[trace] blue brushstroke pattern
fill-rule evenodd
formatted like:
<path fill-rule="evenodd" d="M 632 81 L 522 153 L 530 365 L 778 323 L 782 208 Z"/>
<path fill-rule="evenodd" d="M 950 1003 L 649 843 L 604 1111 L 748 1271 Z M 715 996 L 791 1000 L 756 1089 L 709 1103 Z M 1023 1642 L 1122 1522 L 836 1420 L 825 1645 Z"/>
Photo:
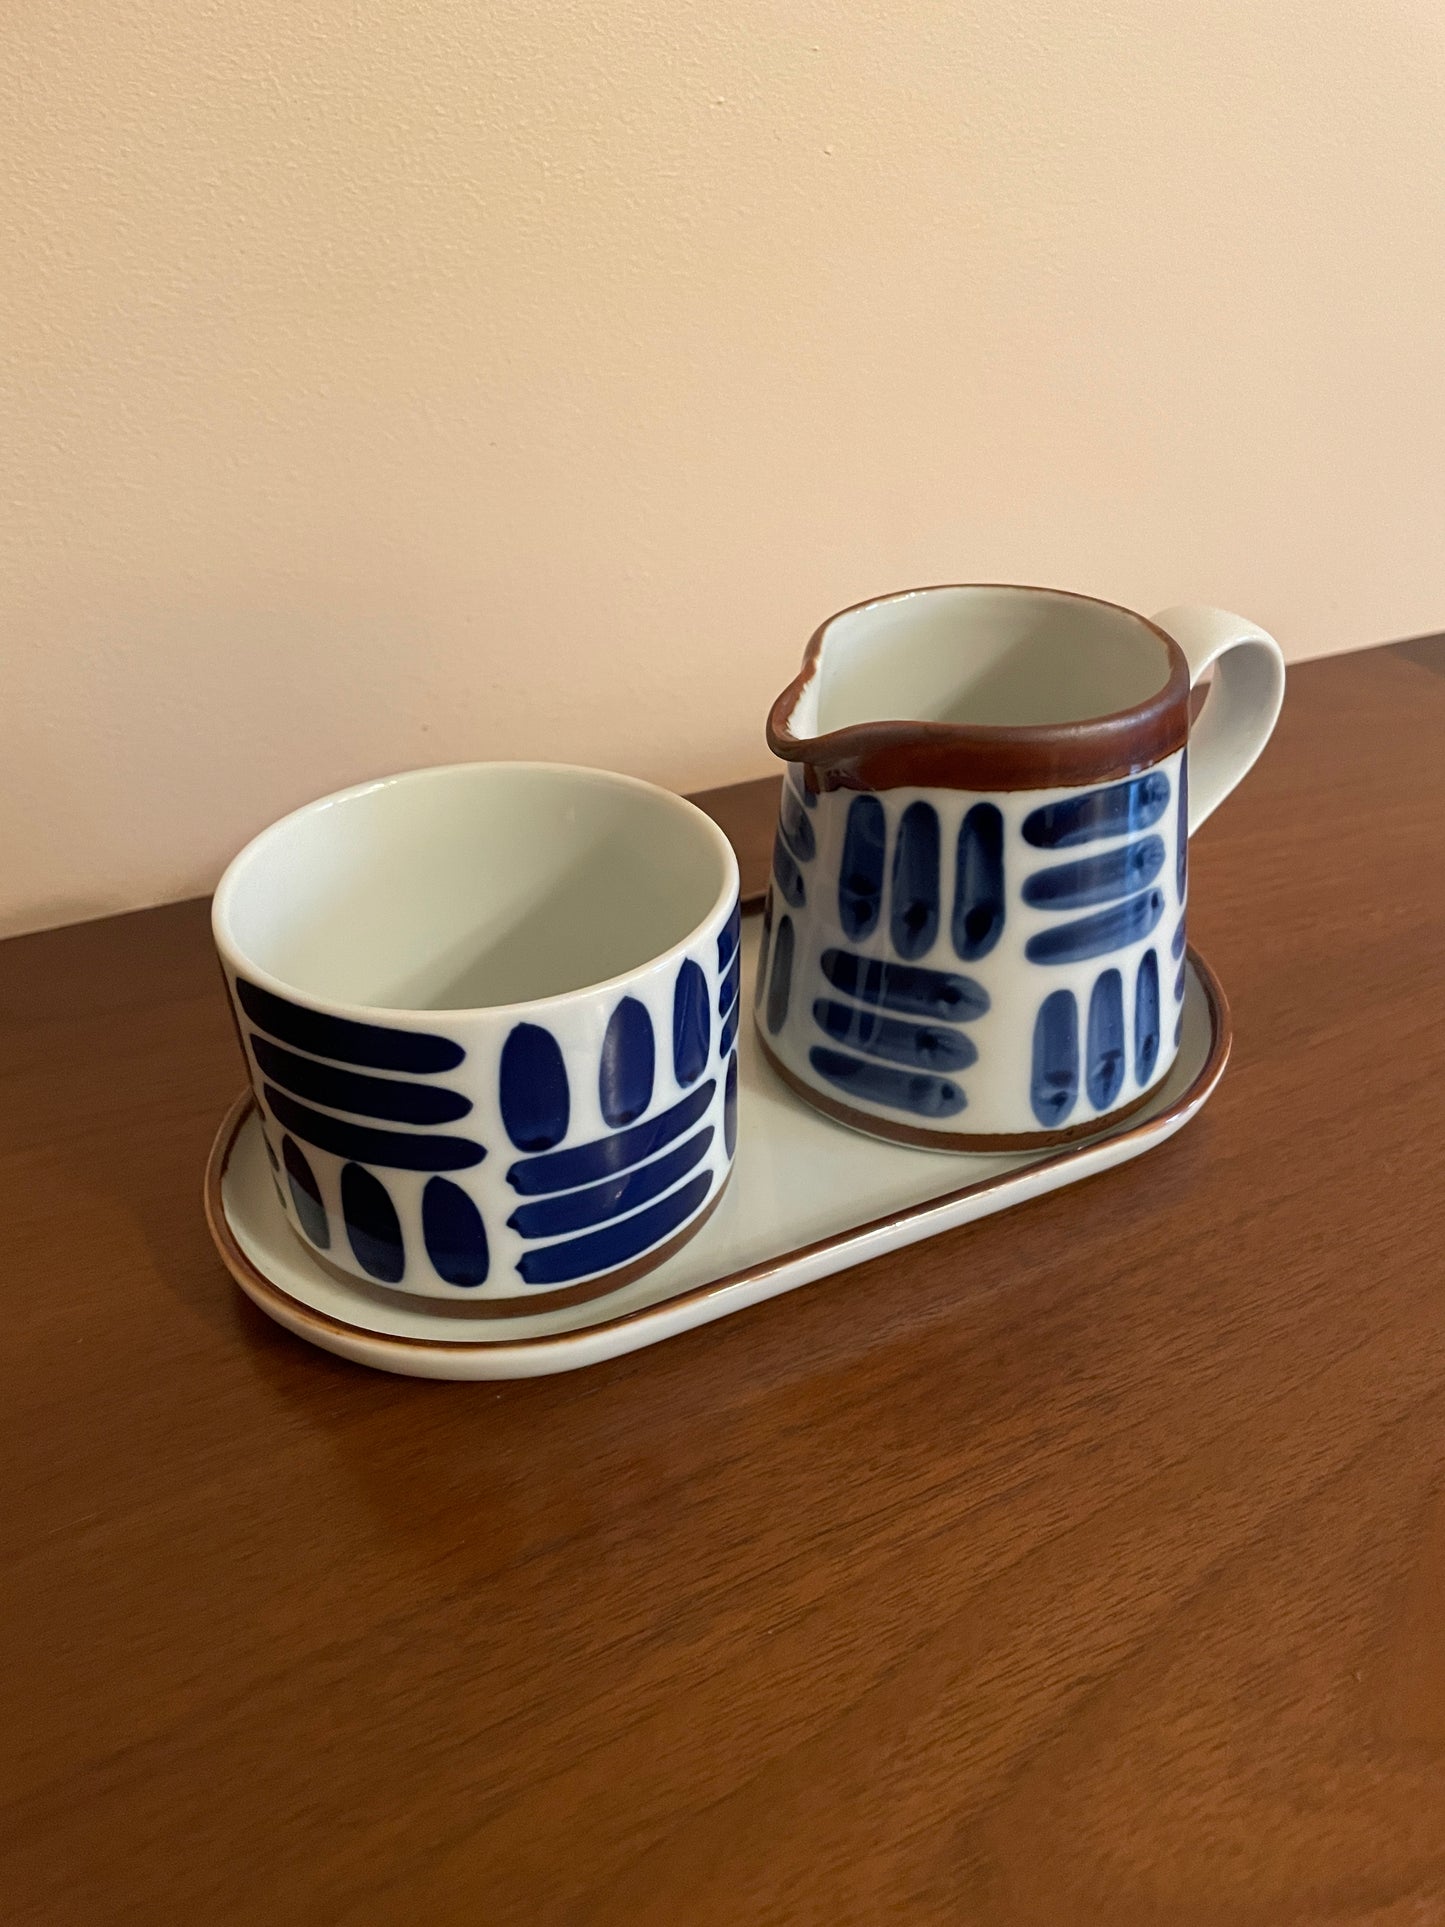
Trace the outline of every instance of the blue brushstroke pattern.
<path fill-rule="evenodd" d="M 570 1093 L 563 1055 L 551 1032 L 536 1024 L 518 1023 L 508 1035 L 501 1054 L 499 1081 L 500 1107 L 505 1128 L 513 1144 L 520 1150 L 535 1151 L 548 1149 L 566 1136 L 570 1115 Z"/>
<path fill-rule="evenodd" d="M 317 1180 L 299 1145 L 288 1135 L 283 1138 L 283 1154 L 292 1200 L 303 1231 L 312 1244 L 323 1250 L 330 1248 L 331 1236 L 328 1216 Z M 275 1162 L 268 1143 L 268 1152 Z"/>
<path fill-rule="evenodd" d="M 726 969 L 728 964 L 739 949 L 741 921 L 740 903 L 735 902 L 727 920 L 717 936 L 718 967 L 720 972 Z"/>
<path fill-rule="evenodd" d="M 1086 1059 L 1087 1067 L 1086 1086 L 1090 1102 L 1097 1111 L 1105 1111 L 1112 1105 L 1122 1086 L 1126 1071 L 1126 1042 L 1122 976 L 1120 970 L 1111 968 L 1102 973 L 1093 986 L 1088 1013 Z"/>
<path fill-rule="evenodd" d="M 1061 989 L 1050 994 L 1040 1007 L 1034 1028 L 1030 1093 L 1033 1112 L 1041 1125 L 1051 1129 L 1063 1124 L 1075 1106 L 1079 1084 L 1078 1006 L 1072 992 Z"/>
<path fill-rule="evenodd" d="M 856 941 L 872 932 L 878 923 L 881 908 L 886 846 L 886 818 L 883 806 L 875 795 L 859 795 L 850 802 L 845 830 L 838 885 L 838 913 L 845 934 Z"/>
<path fill-rule="evenodd" d="M 774 879 L 784 899 L 794 908 L 802 907 L 806 900 L 806 890 L 801 871 L 778 833 L 774 839 L 772 866 Z"/>
<path fill-rule="evenodd" d="M 1134 1020 L 1135 1075 L 1139 1086 L 1147 1085 L 1157 1063 L 1161 1039 L 1160 983 L 1157 954 L 1151 947 L 1141 959 L 1136 977 Z"/>
<path fill-rule="evenodd" d="M 1185 996 L 1186 978 L 1186 965 L 1181 962 L 1177 972 L 1174 988 L 1174 1000 L 1181 1004 Z"/>
<path fill-rule="evenodd" d="M 1188 755 L 1187 748 L 1181 759 L 1179 774 L 1178 795 L 1176 867 L 1176 882 L 1178 899 L 1182 904 L 1185 899 L 1187 880 L 1188 827 Z"/>
<path fill-rule="evenodd" d="M 731 1159 L 735 1153 L 737 1137 L 738 1099 L 738 1059 L 735 1053 L 729 1060 L 725 1083 L 724 1104 L 724 1144 L 727 1157 Z"/>
<path fill-rule="evenodd" d="M 987 1012 L 991 1003 L 987 992 L 975 980 L 961 975 L 921 967 L 896 964 L 832 948 L 824 953 L 820 964 L 829 984 L 844 994 L 900 1014 L 969 1023 Z"/>
<path fill-rule="evenodd" d="M 464 1061 L 464 1048 L 441 1035 L 386 1027 L 328 1016 L 297 1005 L 238 977 L 235 988 L 242 1007 L 256 1025 L 287 1044 L 312 1054 L 377 1069 L 423 1074 L 451 1070 Z"/>
<path fill-rule="evenodd" d="M 1155 834 L 1108 852 L 1035 872 L 1026 879 L 1022 893 L 1024 901 L 1034 907 L 1063 910 L 1107 902 L 1150 885 L 1164 866 L 1166 854 L 1163 839 Z"/>
<path fill-rule="evenodd" d="M 705 1201 L 712 1184 L 712 1173 L 706 1171 L 650 1207 L 579 1238 L 526 1251 L 518 1261 L 518 1270 L 526 1284 L 538 1286 L 563 1284 L 620 1267 L 658 1245 L 684 1225 Z"/>
<path fill-rule="evenodd" d="M 508 1170 L 508 1181 L 521 1196 L 538 1196 L 602 1180 L 648 1158 L 691 1128 L 706 1112 L 717 1090 L 715 1079 L 710 1078 L 669 1109 L 617 1133 L 583 1144 L 514 1163 Z"/>
<path fill-rule="evenodd" d="M 1166 811 L 1170 795 L 1170 781 L 1164 772 L 1156 770 L 1124 782 L 1040 807 L 1028 814 L 1023 827 L 1024 840 L 1036 848 L 1067 847 L 1117 835 L 1130 834 L 1152 827 Z"/>
<path fill-rule="evenodd" d="M 894 853 L 891 880 L 890 934 L 896 952 L 906 959 L 913 960 L 927 953 L 936 939 L 940 917 L 940 827 L 937 811 L 921 799 L 909 805 L 901 818 Z"/>
<path fill-rule="evenodd" d="M 358 1163 L 347 1163 L 341 1172 L 341 1201 L 350 1245 L 359 1265 L 371 1276 L 387 1284 L 400 1283 L 405 1271 L 405 1255 L 399 1218 L 383 1183 Z"/>
<path fill-rule="evenodd" d="M 795 765 L 789 767 L 788 777 L 807 809 L 815 810 L 817 806 L 817 796 L 808 786 L 804 772 Z"/>
<path fill-rule="evenodd" d="M 268 1084 L 263 1087 L 266 1102 L 279 1124 L 303 1141 L 336 1156 L 399 1169 L 442 1171 L 465 1169 L 480 1163 L 486 1155 L 484 1147 L 469 1139 L 430 1133 L 410 1134 L 353 1123 L 313 1110 Z"/>
<path fill-rule="evenodd" d="M 987 955 L 998 942 L 1004 927 L 1006 912 L 1004 865 L 1004 828 L 1001 812 L 994 804 L 980 803 L 970 808 L 961 824 L 956 848 L 954 901 L 951 930 L 954 949 L 963 961 L 975 961 Z"/>
<path fill-rule="evenodd" d="M 799 863 L 810 863 L 816 855 L 816 838 L 812 824 L 793 785 L 785 782 L 781 795 L 779 827 L 783 839 Z"/>
<path fill-rule="evenodd" d="M 645 1112 L 652 1098 L 655 1073 L 655 1045 L 651 1018 L 645 1006 L 638 999 L 625 995 L 614 1009 L 605 1034 L 599 1062 L 599 1104 L 604 1120 L 614 1128 L 630 1124 Z"/>
<path fill-rule="evenodd" d="M 473 1200 L 457 1185 L 440 1176 L 431 1178 L 423 1191 L 422 1216 L 424 1242 L 433 1267 L 446 1282 L 459 1287 L 476 1287 L 485 1281 L 489 1268 L 489 1250 L 482 1215 Z"/>
<path fill-rule="evenodd" d="M 725 1058 L 732 1049 L 738 1030 L 740 1005 L 736 1001 L 720 1027 L 718 1053 L 720 1059 Z"/>
<path fill-rule="evenodd" d="M 263 1075 L 294 1095 L 326 1107 L 370 1117 L 425 1126 L 453 1122 L 467 1115 L 473 1108 L 469 1098 L 440 1086 L 417 1084 L 358 1073 L 294 1054 L 252 1031 L 249 1041 Z"/>
<path fill-rule="evenodd" d="M 672 1022 L 673 1065 L 676 1081 L 682 1089 L 693 1084 L 706 1068 L 711 1045 L 711 1015 L 707 978 L 701 966 L 693 959 L 685 959 L 680 966 L 674 988 Z"/>
<path fill-rule="evenodd" d="M 1186 941 L 1186 917 L 1181 914 L 1172 937 L 1170 947 L 1171 956 L 1177 960 L 1182 956 Z"/>
<path fill-rule="evenodd" d="M 963 1070 L 977 1061 L 978 1049 L 963 1032 L 936 1025 L 919 1025 L 881 1016 L 873 1009 L 821 999 L 813 1004 L 814 1019 L 825 1033 L 838 1042 L 877 1057 L 913 1068 L 938 1072 Z"/>
<path fill-rule="evenodd" d="M 795 946 L 794 928 L 790 918 L 785 913 L 779 921 L 774 939 L 765 1015 L 768 1031 L 775 1036 L 785 1023 L 789 1005 Z"/>
<path fill-rule="evenodd" d="M 1081 961 L 1126 947 L 1151 932 L 1164 911 L 1163 891 L 1155 887 L 1111 909 L 1039 932 L 1028 940 L 1024 952 L 1029 961 L 1041 964 L 1065 964 Z"/>
<path fill-rule="evenodd" d="M 846 1092 L 850 1097 L 934 1120 L 956 1115 L 966 1107 L 965 1093 L 945 1078 L 884 1067 L 833 1049 L 815 1047 L 810 1050 L 809 1062 L 819 1075 Z"/>
<path fill-rule="evenodd" d="M 740 957 L 735 956 L 720 981 L 717 1002 L 719 1016 L 726 1014 L 738 997 L 740 989 Z"/>
<path fill-rule="evenodd" d="M 537 1202 L 519 1206 L 508 1220 L 509 1226 L 528 1239 L 548 1239 L 584 1229 L 633 1210 L 668 1190 L 703 1160 L 715 1136 L 713 1126 L 707 1126 L 661 1157 L 601 1183 L 549 1197 Z"/>

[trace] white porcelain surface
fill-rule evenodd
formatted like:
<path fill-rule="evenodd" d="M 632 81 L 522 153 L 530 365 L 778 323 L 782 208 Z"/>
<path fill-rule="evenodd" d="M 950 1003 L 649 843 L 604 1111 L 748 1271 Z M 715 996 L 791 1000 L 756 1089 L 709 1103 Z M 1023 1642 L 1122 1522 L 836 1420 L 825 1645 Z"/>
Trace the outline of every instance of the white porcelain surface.
<path fill-rule="evenodd" d="M 1214 607 L 1186 604 L 1168 608 L 1152 618 L 1181 648 L 1189 665 L 1191 685 L 1197 686 L 1207 672 L 1213 675 L 1209 695 L 1190 732 L 1191 779 L 1189 833 L 1193 834 L 1248 773 L 1268 742 L 1282 708 L 1286 679 L 1283 653 L 1274 638 L 1248 620 Z"/>
<path fill-rule="evenodd" d="M 529 1317 L 478 1320 L 455 1308 L 349 1283 L 317 1263 L 290 1233 L 253 1115 L 240 1132 L 221 1183 L 221 1203 L 240 1261 L 220 1243 L 241 1284 L 267 1314 L 312 1342 L 359 1362 L 416 1376 L 469 1379 L 529 1376 L 571 1369 L 639 1348 L 917 1240 L 1015 1205 L 1138 1156 L 1182 1127 L 1207 1099 L 1223 1069 L 1228 1037 L 1216 1037 L 1209 998 L 1190 967 L 1179 1056 L 1145 1108 L 1112 1134 L 1063 1152 L 984 1157 L 909 1149 L 844 1130 L 795 1099 L 763 1062 L 747 1026 L 741 1040 L 741 1106 L 744 1122 L 733 1178 L 716 1212 L 693 1240 L 656 1271 L 599 1301 Z M 744 996 L 756 963 L 759 921 L 753 916 L 743 926 Z"/>
<path fill-rule="evenodd" d="M 419 770 L 330 796 L 271 826 L 234 859 L 215 896 L 213 925 L 289 1223 L 337 1266 L 399 1295 L 451 1296 L 466 1303 L 547 1288 L 576 1292 L 640 1261 L 684 1232 L 714 1201 L 730 1167 L 735 1087 L 737 863 L 725 836 L 705 814 L 679 797 L 622 776 L 555 765 L 491 764 Z"/>

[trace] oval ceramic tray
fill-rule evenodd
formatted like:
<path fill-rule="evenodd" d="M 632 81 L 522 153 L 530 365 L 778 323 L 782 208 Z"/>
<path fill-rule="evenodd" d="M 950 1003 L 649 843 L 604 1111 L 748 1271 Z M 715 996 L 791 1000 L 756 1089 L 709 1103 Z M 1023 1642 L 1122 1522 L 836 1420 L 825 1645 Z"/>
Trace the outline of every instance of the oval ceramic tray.
<path fill-rule="evenodd" d="M 717 1210 L 694 1239 L 657 1269 L 605 1298 L 532 1316 L 479 1317 L 466 1306 L 369 1287 L 317 1259 L 293 1233 L 278 1202 L 252 1098 L 246 1093 L 223 1121 L 208 1163 L 204 1192 L 208 1222 L 221 1256 L 242 1290 L 267 1314 L 299 1337 L 356 1362 L 411 1376 L 478 1381 L 554 1373 L 614 1358 L 890 1251 L 1018 1204 L 1137 1157 L 1174 1134 L 1200 1110 L 1224 1072 L 1232 1035 L 1227 1002 L 1207 963 L 1190 950 L 1180 1050 L 1168 1076 L 1147 1105 L 1095 1139 L 1049 1152 L 980 1156 L 915 1149 L 855 1134 L 802 1105 L 765 1064 L 748 1020 L 740 1028 L 739 1148 L 732 1178 Z M 752 915 L 743 924 L 744 1011 L 750 1010 L 760 921 Z"/>

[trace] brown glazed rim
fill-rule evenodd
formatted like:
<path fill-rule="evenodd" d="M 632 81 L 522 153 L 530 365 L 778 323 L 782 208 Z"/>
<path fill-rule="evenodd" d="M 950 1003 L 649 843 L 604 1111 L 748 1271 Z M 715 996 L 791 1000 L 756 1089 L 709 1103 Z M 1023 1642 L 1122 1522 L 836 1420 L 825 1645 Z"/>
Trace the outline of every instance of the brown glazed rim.
<path fill-rule="evenodd" d="M 438 1356 L 483 1354 L 519 1362 L 535 1357 L 537 1350 L 563 1354 L 583 1347 L 599 1333 L 620 1331 L 686 1304 L 703 1305 L 742 1287 L 760 1284 L 785 1265 L 829 1254 L 871 1235 L 996 1188 L 1010 1175 L 996 1173 L 864 1224 L 848 1228 L 655 1303 L 567 1331 L 523 1339 L 494 1339 L 458 1342 L 382 1335 L 317 1312 L 277 1287 L 246 1258 L 229 1227 L 222 1204 L 221 1182 L 252 1099 L 247 1092 L 234 1104 L 218 1131 L 207 1166 L 204 1195 L 207 1224 L 224 1264 L 249 1296 L 276 1309 L 282 1323 L 294 1331 L 327 1331 L 377 1349 Z M 1127 1141 L 1196 1110 L 1216 1087 L 1226 1067 L 1232 1043 L 1232 1022 L 1226 995 L 1208 963 L 1191 947 L 1187 954 L 1204 993 L 1211 1021 L 1211 1040 L 1204 1062 L 1186 1089 L 1165 1109 L 1123 1131 L 1101 1133 L 1114 1142 Z M 1096 1140 L 1059 1148 L 1038 1161 L 1034 1169 L 1065 1167 L 1092 1151 Z"/>
<path fill-rule="evenodd" d="M 1136 611 L 1104 599 L 1041 586 L 998 583 L 946 583 L 920 586 L 857 602 L 827 618 L 811 635 L 799 673 L 771 705 L 766 730 L 768 746 L 780 758 L 803 766 L 809 789 L 883 790 L 901 787 L 1002 791 L 1069 786 L 1123 777 L 1157 763 L 1186 745 L 1189 726 L 1190 671 L 1184 653 L 1166 631 Z M 842 617 L 912 597 L 962 589 L 997 590 L 1061 598 L 1115 611 L 1141 625 L 1164 645 L 1169 672 L 1161 688 L 1139 705 L 1103 716 L 1056 724 L 1005 726 L 900 719 L 854 724 L 806 740 L 793 734 L 790 720 L 804 691 L 817 672 L 826 633 Z"/>

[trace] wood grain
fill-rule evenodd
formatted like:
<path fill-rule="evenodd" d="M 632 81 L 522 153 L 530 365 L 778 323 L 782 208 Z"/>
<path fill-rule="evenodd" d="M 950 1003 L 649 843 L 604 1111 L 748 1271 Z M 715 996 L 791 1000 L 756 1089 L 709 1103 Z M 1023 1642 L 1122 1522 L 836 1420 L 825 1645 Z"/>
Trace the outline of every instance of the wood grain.
<path fill-rule="evenodd" d="M 1445 1919 L 1445 1015 L 1445 676 L 1383 650 L 1297 669 L 1276 743 L 1195 845 L 1190 933 L 1223 978 L 1238 1028 L 1233 1066 L 1201 1120 L 1142 1162 L 579 1377 L 488 1387 L 391 1380 L 311 1351 L 267 1323 L 233 1290 L 205 1238 L 197 1189 L 209 1139 L 241 1078 L 198 903 L 17 940 L 0 947 L 0 1205 L 7 1234 L 0 1565 L 0 1918 L 19 1923 L 672 1927 L 895 1922 L 1399 1927 Z M 761 789 L 736 803 L 755 869 L 771 829 Z"/>

